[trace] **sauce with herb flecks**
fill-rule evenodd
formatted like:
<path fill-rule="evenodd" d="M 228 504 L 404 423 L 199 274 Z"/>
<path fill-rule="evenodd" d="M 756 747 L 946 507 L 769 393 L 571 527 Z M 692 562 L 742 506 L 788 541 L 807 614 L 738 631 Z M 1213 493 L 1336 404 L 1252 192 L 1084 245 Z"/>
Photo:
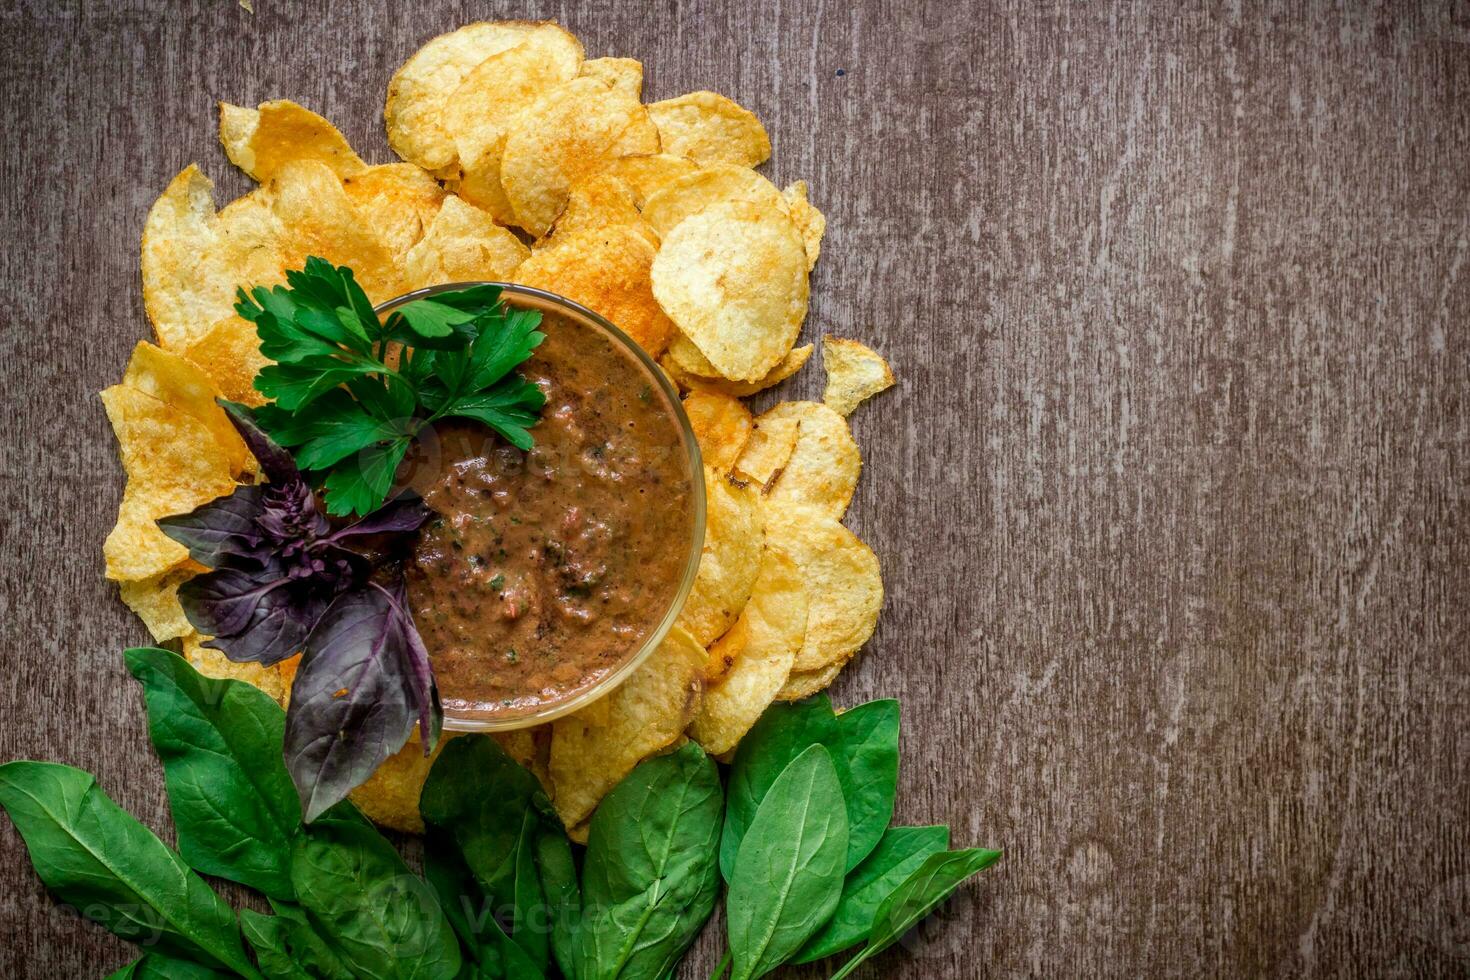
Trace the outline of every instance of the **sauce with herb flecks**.
<path fill-rule="evenodd" d="M 599 331 L 549 311 L 542 314 L 545 339 L 520 372 L 548 395 L 529 452 L 518 451 L 482 424 L 467 422 L 440 423 L 413 458 L 411 480 L 435 514 L 423 529 L 407 575 L 411 611 L 430 655 L 445 709 L 514 716 L 562 701 L 594 684 L 635 654 L 663 618 L 677 594 L 689 554 L 694 512 L 691 469 L 670 404 L 639 362 Z"/>

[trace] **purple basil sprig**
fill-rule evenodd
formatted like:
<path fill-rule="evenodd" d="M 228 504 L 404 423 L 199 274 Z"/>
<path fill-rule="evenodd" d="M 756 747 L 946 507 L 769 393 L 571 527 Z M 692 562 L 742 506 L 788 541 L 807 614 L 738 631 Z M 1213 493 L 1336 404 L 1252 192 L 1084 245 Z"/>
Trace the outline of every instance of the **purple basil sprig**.
<path fill-rule="evenodd" d="M 442 712 L 429 658 L 412 618 L 398 566 L 384 559 L 430 515 L 418 498 L 401 495 L 354 523 L 334 529 L 292 458 L 260 429 L 245 406 L 220 402 L 270 482 L 246 487 L 186 514 L 159 520 L 163 533 L 188 548 L 191 558 L 212 569 L 181 585 L 178 596 L 188 620 L 231 660 L 270 665 L 301 652 L 287 717 L 285 757 L 308 822 L 345 796 L 405 743 L 416 724 L 427 754 L 442 728 Z"/>

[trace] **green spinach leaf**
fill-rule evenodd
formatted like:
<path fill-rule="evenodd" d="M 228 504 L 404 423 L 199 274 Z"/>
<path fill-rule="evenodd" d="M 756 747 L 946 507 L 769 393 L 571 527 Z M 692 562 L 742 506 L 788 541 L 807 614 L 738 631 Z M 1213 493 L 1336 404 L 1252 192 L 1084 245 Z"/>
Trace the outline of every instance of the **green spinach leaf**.
<path fill-rule="evenodd" d="M 203 678 L 179 655 L 155 647 L 126 650 L 127 667 L 144 688 L 151 740 L 164 768 L 166 786 L 181 856 L 197 871 L 239 882 L 280 900 L 294 898 L 290 877 L 291 843 L 301 823 L 301 809 L 281 754 L 285 714 L 271 697 L 243 682 Z"/>
<path fill-rule="evenodd" d="M 830 753 L 823 745 L 812 745 L 796 757 L 765 793 L 740 847 L 726 900 L 728 939 L 733 956 L 732 980 L 751 980 L 769 973 L 795 954 L 830 918 L 840 899 L 848 843 L 847 820 L 842 788 Z"/>
<path fill-rule="evenodd" d="M 802 949 L 792 960 L 796 963 L 810 962 L 833 954 L 863 941 L 870 932 L 878 907 L 901 883 L 931 855 L 946 850 L 949 840 L 949 829 L 942 826 L 890 827 L 874 850 L 844 881 L 841 899 L 831 919 Z"/>
<path fill-rule="evenodd" d="M 250 978 L 257 975 L 244 953 L 234 913 L 180 857 L 103 793 L 91 775 L 68 766 L 19 760 L 0 766 L 0 802 L 24 839 L 37 874 L 57 898 L 122 937 L 168 956 L 176 956 L 212 967 L 225 967 Z"/>
<path fill-rule="evenodd" d="M 570 846 L 561 823 L 535 776 L 508 756 L 498 744 L 486 736 L 464 736 L 445 746 L 431 771 L 420 798 L 420 811 L 427 827 L 453 841 L 488 900 L 490 910 L 509 924 L 509 935 L 539 970 L 545 970 L 550 960 L 550 935 L 558 919 L 576 902 Z"/>
<path fill-rule="evenodd" d="M 888 896 L 877 909 L 867 943 L 863 950 L 833 975 L 832 980 L 839 980 L 848 976 L 860 965 L 892 945 L 948 897 L 968 878 L 996 862 L 1002 852 L 979 848 L 933 854 Z"/>
<path fill-rule="evenodd" d="M 454 933 L 431 889 L 408 869 L 395 849 L 378 832 L 358 819 L 322 816 L 295 841 L 291 874 L 298 898 L 314 926 L 353 975 L 368 980 L 451 980 L 460 972 L 461 958 Z"/>
<path fill-rule="evenodd" d="M 108 976 L 105 980 L 229 980 L 234 974 L 219 971 L 200 964 L 155 953 L 149 953 Z"/>
<path fill-rule="evenodd" d="M 826 694 L 802 702 L 772 705 L 741 742 L 733 762 L 728 782 L 726 819 L 720 857 L 721 873 L 730 881 L 742 839 L 766 793 L 790 762 L 809 747 L 820 743 L 829 750 L 841 784 L 847 810 L 849 836 L 844 871 L 851 871 L 874 849 L 891 820 L 897 783 L 899 710 L 896 700 L 875 700 L 839 714 L 834 713 Z"/>
<path fill-rule="evenodd" d="M 583 913 L 577 941 L 577 980 L 614 980 L 664 976 L 675 966 L 712 911 L 719 887 L 718 848 L 723 800 L 716 766 L 696 743 L 690 742 L 674 753 L 643 762 L 602 801 L 591 822 L 582 880 Z"/>
<path fill-rule="evenodd" d="M 242 930 L 254 951 L 261 971 L 269 980 L 353 980 L 353 976 L 329 945 L 317 933 L 303 910 L 297 905 L 272 901 L 275 915 L 265 915 L 248 909 L 241 912 Z"/>

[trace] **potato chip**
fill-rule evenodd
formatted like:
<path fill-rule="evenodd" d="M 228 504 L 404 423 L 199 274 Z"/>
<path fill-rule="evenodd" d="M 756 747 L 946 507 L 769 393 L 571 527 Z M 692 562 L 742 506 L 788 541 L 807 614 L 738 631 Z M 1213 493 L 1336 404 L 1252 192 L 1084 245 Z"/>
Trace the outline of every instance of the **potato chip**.
<path fill-rule="evenodd" d="M 128 479 L 117 523 L 104 544 L 108 578 L 120 581 L 149 579 L 177 566 L 188 556 L 185 548 L 166 537 L 154 522 L 159 517 L 187 512 L 202 504 L 233 491 L 235 486 L 228 455 L 208 427 L 186 413 L 132 387 L 118 384 L 100 393 L 119 444 L 119 454 Z"/>
<path fill-rule="evenodd" d="M 344 178 L 367 169 L 367 165 L 359 158 L 343 135 L 325 118 L 288 99 L 262 103 L 256 110 L 220 102 L 219 138 L 230 161 L 261 184 L 273 178 L 284 164 L 299 160 L 316 160 Z"/>
<path fill-rule="evenodd" d="M 349 793 L 350 800 L 374 823 L 400 832 L 422 834 L 425 828 L 419 812 L 419 797 L 430 770 L 445 745 L 453 737 L 449 732 L 442 735 L 429 755 L 425 754 L 416 728 L 408 741 L 400 750 L 384 760 L 368 779 Z"/>
<path fill-rule="evenodd" d="M 749 439 L 733 467 L 733 475 L 738 479 L 754 483 L 764 491 L 785 467 L 796 445 L 801 419 L 795 416 L 769 417 L 764 415 L 755 421 Z"/>
<path fill-rule="evenodd" d="M 740 455 L 751 433 L 752 417 L 748 408 L 735 398 L 712 392 L 692 392 L 683 401 L 683 407 L 698 442 L 705 465 L 727 475 Z"/>
<path fill-rule="evenodd" d="M 596 78 L 614 88 L 625 92 L 636 99 L 641 99 L 644 71 L 641 63 L 635 59 L 627 58 L 604 57 L 583 62 L 580 69 L 580 76 Z"/>
<path fill-rule="evenodd" d="M 691 341 L 682 334 L 677 334 L 670 343 L 667 356 L 681 372 L 707 379 L 722 379 L 718 371 Z"/>
<path fill-rule="evenodd" d="M 170 347 L 184 347 L 210 324 L 232 313 L 233 291 L 223 296 L 205 260 L 215 249 L 218 236 L 211 182 L 192 164 L 174 178 L 149 211 L 142 235 L 141 258 L 144 304 L 161 344 Z"/>
<path fill-rule="evenodd" d="M 677 622 L 704 647 L 729 629 L 745 606 L 760 568 L 763 545 L 761 510 L 757 492 L 752 488 L 735 484 L 713 468 L 706 466 L 704 472 L 707 502 L 705 539 L 696 578 Z"/>
<path fill-rule="evenodd" d="M 553 225 L 549 238 L 537 245 L 542 246 L 561 244 L 572 238 L 586 234 L 595 234 L 613 226 L 627 225 L 638 229 L 653 247 L 657 247 L 658 239 L 646 225 L 638 207 L 631 187 L 621 178 L 605 171 L 583 178 L 570 189 L 566 206 Z"/>
<path fill-rule="evenodd" d="M 821 242 L 825 232 L 826 222 L 825 216 L 809 202 L 807 182 L 799 180 L 788 186 L 782 193 L 790 214 L 803 239 L 808 259 L 808 269 L 814 267 L 820 254 Z"/>
<path fill-rule="evenodd" d="M 225 398 L 252 406 L 263 404 L 265 399 L 253 386 L 254 379 L 260 368 L 271 362 L 260 353 L 260 343 L 254 324 L 234 315 L 216 322 L 205 334 L 183 349 L 184 356 L 207 374 Z"/>
<path fill-rule="evenodd" d="M 568 828 L 578 826 L 591 814 L 603 797 L 643 759 L 676 741 L 698 709 L 706 652 L 689 634 L 675 627 L 658 647 L 619 687 L 607 695 L 606 712 L 595 724 L 584 711 L 553 721 L 549 766 L 555 806 Z"/>
<path fill-rule="evenodd" d="M 785 211 L 745 201 L 712 205 L 679 223 L 665 238 L 652 267 L 653 294 L 666 314 L 725 378 L 752 382 L 766 376 L 790 352 L 806 313 L 808 297 L 806 256 L 798 233 Z"/>
<path fill-rule="evenodd" d="M 697 165 L 686 157 L 663 153 L 626 155 L 610 162 L 604 172 L 621 178 L 632 188 L 636 206 L 642 209 L 650 196 L 669 183 L 698 169 Z"/>
<path fill-rule="evenodd" d="M 665 237 L 682 220 L 714 204 L 736 201 L 747 201 L 768 208 L 785 211 L 788 206 L 780 191 L 766 178 L 745 167 L 728 164 L 712 164 L 671 181 L 647 199 L 643 211 L 644 217 L 661 237 Z"/>
<path fill-rule="evenodd" d="M 883 601 L 883 589 L 877 557 L 851 531 L 817 508 L 794 504 L 768 505 L 763 508 L 769 547 L 784 553 L 797 564 L 809 597 L 807 629 L 803 645 L 793 665 L 793 671 L 817 671 L 850 657 L 871 636 Z"/>
<path fill-rule="evenodd" d="M 658 135 L 644 107 L 633 97 L 594 78 L 577 78 L 555 89 L 520 114 L 506 136 L 500 164 L 500 180 L 519 225 L 535 236 L 543 235 L 565 206 L 570 188 L 583 176 L 603 169 L 607 162 L 627 154 L 656 152 L 660 149 Z"/>
<path fill-rule="evenodd" d="M 213 678 L 243 681 L 266 693 L 285 708 L 289 699 L 289 681 L 294 675 L 298 657 L 269 667 L 253 662 L 237 662 L 229 660 L 222 651 L 203 645 L 209 639 L 193 631 L 182 638 L 182 652 L 185 659 L 202 675 Z"/>
<path fill-rule="evenodd" d="M 466 77 L 485 60 L 538 34 L 538 45 L 560 44 L 581 59 L 581 47 L 576 38 L 555 24 L 518 21 L 477 22 L 430 40 L 396 71 L 389 84 L 384 114 L 389 144 L 403 158 L 443 178 L 456 178 L 460 168 L 454 136 L 444 125 L 442 115 L 446 105 Z"/>
<path fill-rule="evenodd" d="M 336 176 L 324 165 L 313 160 L 286 164 L 268 185 L 273 213 L 283 228 L 279 264 L 286 269 L 301 268 L 309 256 L 318 256 L 334 264 L 351 268 L 359 285 L 374 302 L 382 302 L 406 292 L 404 281 L 390 248 L 364 220 Z"/>
<path fill-rule="evenodd" d="M 462 173 L 458 192 L 472 203 L 491 213 L 500 223 L 513 224 L 516 218 L 500 182 L 501 156 L 507 134 L 521 112 L 535 104 L 545 93 L 576 77 L 581 63 L 581 47 L 570 48 L 553 33 L 540 33 L 486 59 L 467 75 L 445 104 L 441 117 L 444 127 L 454 140 Z"/>
<path fill-rule="evenodd" d="M 193 630 L 182 609 L 177 596 L 179 586 L 201 572 L 206 570 L 204 566 L 187 559 L 184 563 L 157 576 L 141 580 L 120 582 L 119 587 L 121 600 L 141 618 L 155 641 L 161 643 L 188 635 Z"/>
<path fill-rule="evenodd" d="M 410 248 L 420 241 L 438 213 L 447 195 L 443 188 L 431 175 L 412 164 L 398 163 L 373 166 L 359 173 L 342 179 L 344 190 L 364 222 L 378 237 L 398 262 L 402 262 Z"/>
<path fill-rule="evenodd" d="M 829 687 L 849 661 L 843 658 L 815 671 L 792 671 L 775 699 L 780 701 L 797 701 L 813 695 Z"/>
<path fill-rule="evenodd" d="M 559 240 L 537 251 L 512 274 L 513 281 L 557 293 L 582 304 L 607 318 L 654 357 L 662 351 L 674 329 L 653 298 L 649 275 L 655 252 L 641 227 L 622 224 L 567 240 Z"/>
<path fill-rule="evenodd" d="M 233 314 L 238 287 L 271 286 L 284 282 L 284 228 L 274 209 L 274 198 L 267 186 L 262 187 L 229 203 L 218 212 L 216 223 L 216 243 L 202 259 L 195 278 L 203 285 L 207 285 L 217 308 L 224 308 L 220 316 L 199 327 L 204 330 L 218 320 Z M 321 165 L 308 162 L 296 166 L 309 166 L 327 172 Z"/>
<path fill-rule="evenodd" d="M 134 348 L 121 383 L 149 395 L 190 416 L 207 428 L 226 455 L 232 476 L 238 475 L 254 465 L 251 456 L 243 441 L 216 400 L 221 392 L 200 368 L 182 356 L 141 341 Z"/>
<path fill-rule="evenodd" d="M 804 640 L 808 616 L 808 596 L 797 565 L 778 550 L 767 549 L 751 596 L 734 628 L 710 648 L 712 670 L 706 667 L 707 686 L 700 710 L 688 729 L 691 736 L 709 753 L 718 755 L 733 749 L 782 689 Z"/>
<path fill-rule="evenodd" d="M 894 385 L 895 379 L 890 367 L 882 357 L 858 341 L 827 336 L 823 340 L 823 364 L 828 378 L 823 398 L 824 403 L 843 416 L 849 415 L 862 402 Z"/>
<path fill-rule="evenodd" d="M 769 139 L 758 118 L 752 113 L 726 97 L 715 92 L 701 91 L 648 105 L 649 112 L 658 128 L 665 152 L 687 156 L 701 164 L 724 163 L 753 167 L 769 158 L 771 150 Z"/>
<path fill-rule="evenodd" d="M 451 195 L 446 200 L 421 241 L 410 249 L 405 260 L 406 286 L 411 289 L 446 283 L 508 279 L 530 254 L 529 249 L 511 232 L 495 223 L 491 215 Z"/>
<path fill-rule="evenodd" d="M 702 390 L 718 392 L 739 398 L 746 398 L 775 385 L 797 373 L 809 359 L 813 351 L 813 345 L 809 344 L 792 349 L 778 366 L 760 380 L 753 382 L 736 382 L 717 377 L 708 377 L 687 371 L 672 356 L 675 348 L 680 346 L 683 338 L 676 334 L 660 365 L 672 381 L 685 391 Z M 696 349 L 684 339 L 683 346 L 698 353 Z"/>
<path fill-rule="evenodd" d="M 840 519 L 846 511 L 855 490 L 861 470 L 862 462 L 859 450 L 843 417 L 824 405 L 812 402 L 785 402 L 772 407 L 757 420 L 762 424 L 774 419 L 795 418 L 800 422 L 796 444 L 783 469 L 768 491 L 768 499 L 775 504 L 800 504 L 812 506 L 833 519 Z"/>

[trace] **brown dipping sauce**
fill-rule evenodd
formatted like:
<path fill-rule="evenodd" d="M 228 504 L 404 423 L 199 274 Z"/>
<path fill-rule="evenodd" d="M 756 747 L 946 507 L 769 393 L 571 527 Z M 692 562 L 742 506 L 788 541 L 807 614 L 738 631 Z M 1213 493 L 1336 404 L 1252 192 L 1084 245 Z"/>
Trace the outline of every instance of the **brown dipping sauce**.
<path fill-rule="evenodd" d="M 548 395 L 530 452 L 520 452 L 479 422 L 440 423 L 416 458 L 412 481 L 436 515 L 425 525 L 406 575 L 414 620 L 429 651 L 445 709 L 505 716 L 527 713 L 570 698 L 603 678 L 639 651 L 675 601 L 689 556 L 694 514 L 690 461 L 666 397 L 635 358 L 602 332 L 552 311 L 543 311 L 544 340 L 520 371 Z"/>

